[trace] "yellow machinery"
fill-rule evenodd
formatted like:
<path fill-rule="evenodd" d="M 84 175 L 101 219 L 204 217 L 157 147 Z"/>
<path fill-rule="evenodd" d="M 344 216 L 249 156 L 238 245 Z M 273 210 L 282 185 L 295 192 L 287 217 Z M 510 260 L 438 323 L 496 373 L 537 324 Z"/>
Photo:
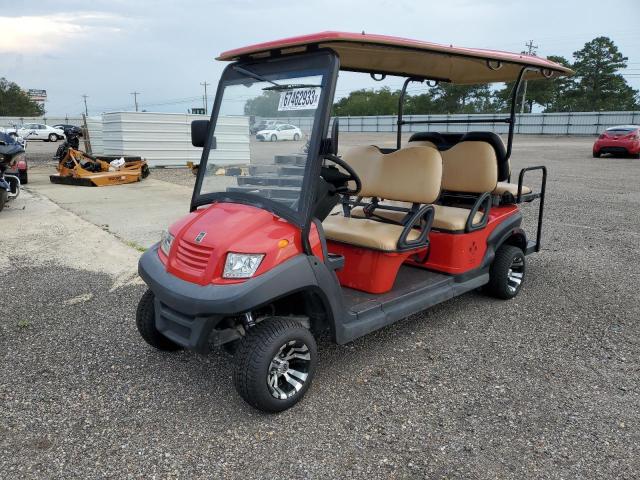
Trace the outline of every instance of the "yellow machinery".
<path fill-rule="evenodd" d="M 49 176 L 52 183 L 85 186 L 98 186 L 115 185 L 138 182 L 147 177 L 150 172 L 146 160 L 141 158 L 125 159 L 124 164 L 114 167 L 115 159 L 102 159 L 91 156 L 81 151 L 68 147 L 66 153 L 59 160 L 57 167 L 58 174 Z"/>

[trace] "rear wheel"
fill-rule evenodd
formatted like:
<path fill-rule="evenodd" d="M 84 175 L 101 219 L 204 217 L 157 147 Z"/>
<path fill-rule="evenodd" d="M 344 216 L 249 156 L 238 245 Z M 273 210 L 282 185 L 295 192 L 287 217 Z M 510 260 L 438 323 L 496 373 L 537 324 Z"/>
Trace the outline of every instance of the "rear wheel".
<path fill-rule="evenodd" d="M 597 152 L 594 151 L 592 154 L 593 156 L 593 158 L 600 158 L 601 154 Z"/>
<path fill-rule="evenodd" d="M 54 142 L 54 143 L 58 141 L 58 136 L 55 134 L 53 133 L 48 136 L 48 141 L 50 142 Z"/>
<path fill-rule="evenodd" d="M 175 351 L 183 348 L 166 337 L 156 328 L 155 321 L 154 295 L 151 290 L 147 290 L 143 295 L 139 302 L 136 314 L 136 324 L 141 337 L 150 345 L 157 349 L 165 351 Z"/>
<path fill-rule="evenodd" d="M 274 142 L 277 141 L 277 137 L 274 133 L 274 135 L 271 135 L 270 140 L 270 141 Z"/>
<path fill-rule="evenodd" d="M 509 299 L 514 298 L 519 292 L 525 277 L 526 265 L 524 252 L 520 248 L 510 245 L 503 245 L 497 251 L 493 262 L 490 268 L 490 280 L 485 289 L 488 294 L 494 297 L 502 299 Z"/>
<path fill-rule="evenodd" d="M 1 191 L 0 189 L 0 211 L 2 211 L 8 198 L 8 193 L 6 190 L 2 189 Z"/>
<path fill-rule="evenodd" d="M 21 185 L 25 185 L 28 184 L 28 172 L 26 171 L 20 171 L 18 175 Z"/>
<path fill-rule="evenodd" d="M 238 346 L 235 356 L 235 365 L 233 377 L 235 387 L 239 395 L 248 403 L 257 409 L 266 412 L 278 412 L 288 409 L 301 400 L 310 386 L 315 370 L 317 359 L 317 348 L 315 340 L 310 331 L 299 323 L 292 320 L 279 318 L 265 320 L 250 330 Z"/>

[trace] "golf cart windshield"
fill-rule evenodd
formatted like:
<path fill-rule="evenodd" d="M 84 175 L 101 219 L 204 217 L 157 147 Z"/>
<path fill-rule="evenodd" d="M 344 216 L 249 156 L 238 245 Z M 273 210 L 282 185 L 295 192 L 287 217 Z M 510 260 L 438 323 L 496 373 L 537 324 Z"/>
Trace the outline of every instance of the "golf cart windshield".
<path fill-rule="evenodd" d="M 320 140 L 326 133 L 328 119 L 327 96 L 334 82 L 333 67 L 336 58 L 330 53 L 320 52 L 312 55 L 247 64 L 235 63 L 226 68 L 219 86 L 209 129 L 209 146 L 204 149 L 194 194 L 194 206 L 222 200 L 253 204 L 303 223 L 305 210 L 310 203 L 306 189 L 311 187 L 309 171 L 318 155 Z"/>

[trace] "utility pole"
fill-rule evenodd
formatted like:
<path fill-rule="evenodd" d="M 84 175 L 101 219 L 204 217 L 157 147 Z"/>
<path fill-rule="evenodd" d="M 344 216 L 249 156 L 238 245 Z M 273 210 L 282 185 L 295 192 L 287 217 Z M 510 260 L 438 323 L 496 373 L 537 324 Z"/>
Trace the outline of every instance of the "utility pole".
<path fill-rule="evenodd" d="M 139 92 L 136 91 L 129 93 L 134 96 L 135 110 L 137 113 L 138 111 L 138 107 L 137 96 L 141 93 Z"/>
<path fill-rule="evenodd" d="M 87 101 L 88 96 L 85 94 L 83 94 L 82 97 L 84 101 L 85 111 L 85 115 L 88 116 L 88 112 Z"/>
<path fill-rule="evenodd" d="M 205 115 L 209 114 L 208 113 L 208 105 L 207 90 L 207 86 L 211 85 L 205 81 L 200 83 L 201 86 L 204 86 L 204 101 Z"/>
<path fill-rule="evenodd" d="M 524 45 L 527 47 L 527 51 L 522 51 L 523 54 L 531 55 L 535 56 L 538 46 L 533 44 L 533 40 L 528 40 L 530 41 Z M 527 88 L 527 80 L 524 81 L 522 100 L 521 109 L 520 113 L 524 113 L 525 109 L 526 94 Z"/>

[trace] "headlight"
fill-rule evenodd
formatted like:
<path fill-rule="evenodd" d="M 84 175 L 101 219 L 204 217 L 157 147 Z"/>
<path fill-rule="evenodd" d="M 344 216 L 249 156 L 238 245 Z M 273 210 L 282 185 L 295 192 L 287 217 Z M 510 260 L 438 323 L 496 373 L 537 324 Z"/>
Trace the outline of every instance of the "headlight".
<path fill-rule="evenodd" d="M 227 254 L 223 275 L 223 278 L 249 278 L 253 276 L 260 265 L 263 258 L 264 258 L 264 254 L 251 254 L 231 253 L 231 252 Z"/>
<path fill-rule="evenodd" d="M 174 237 L 172 234 L 171 234 L 166 230 L 164 230 L 161 236 L 160 247 L 163 253 L 168 257 Z"/>

